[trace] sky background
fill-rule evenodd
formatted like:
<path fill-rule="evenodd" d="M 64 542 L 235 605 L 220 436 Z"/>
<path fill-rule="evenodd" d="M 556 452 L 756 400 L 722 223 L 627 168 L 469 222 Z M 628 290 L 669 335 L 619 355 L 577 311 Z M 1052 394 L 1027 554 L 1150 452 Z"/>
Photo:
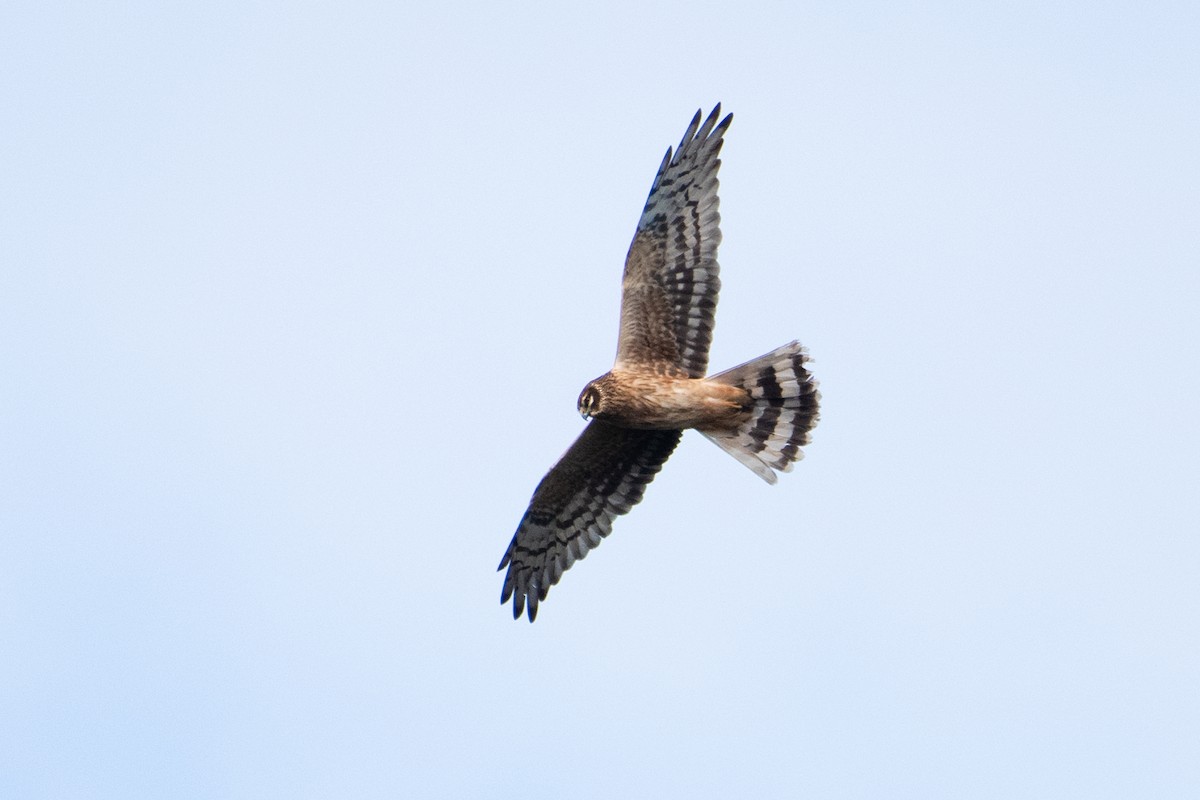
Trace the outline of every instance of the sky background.
<path fill-rule="evenodd" d="M 854 798 L 1186 798 L 1200 785 L 1200 14 L 1196 3 L 422 3 L 14 3 L 0 12 L 0 797 L 18 798 L 775 797 Z M 574 400 L 614 356 L 621 264 L 656 167 L 694 112 L 720 101 L 736 116 L 722 153 L 723 287 L 710 364 L 722 370 L 798 337 L 811 349 L 825 404 L 806 459 L 772 488 L 696 434 L 688 434 L 639 507 L 551 592 L 533 626 L 501 607 L 498 564 L 537 481 L 583 427 Z"/>

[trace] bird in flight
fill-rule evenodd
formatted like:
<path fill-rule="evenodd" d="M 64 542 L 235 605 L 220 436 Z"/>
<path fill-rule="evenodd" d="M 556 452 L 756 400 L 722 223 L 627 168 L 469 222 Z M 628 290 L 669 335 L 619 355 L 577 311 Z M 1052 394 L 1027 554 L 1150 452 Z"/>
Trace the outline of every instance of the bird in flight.
<path fill-rule="evenodd" d="M 657 172 L 625 261 L 617 354 L 612 370 L 584 386 L 577 408 L 589 424 L 538 485 L 498 569 L 506 569 L 501 602 L 512 600 L 514 620 L 526 612 L 531 623 L 548 591 L 570 567 L 610 533 L 613 521 L 637 504 L 687 428 L 695 429 L 772 485 L 777 471 L 790 471 L 817 420 L 819 397 L 803 347 L 795 341 L 729 370 L 705 377 L 720 283 L 717 250 L 721 240 L 718 191 L 719 152 L 733 115 L 720 119 L 719 103 L 702 123 L 698 110 L 674 153 L 669 148 Z"/>

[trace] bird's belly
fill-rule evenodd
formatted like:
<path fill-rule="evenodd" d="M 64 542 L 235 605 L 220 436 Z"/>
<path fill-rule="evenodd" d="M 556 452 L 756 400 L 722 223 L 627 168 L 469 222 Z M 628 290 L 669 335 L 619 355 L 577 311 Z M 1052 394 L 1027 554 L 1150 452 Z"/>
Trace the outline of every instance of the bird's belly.
<path fill-rule="evenodd" d="M 663 379 L 657 376 L 652 381 L 632 381 L 630 387 L 630 402 L 618 422 L 628 427 L 647 429 L 677 429 L 719 426 L 736 422 L 747 413 L 749 396 L 739 388 L 702 379 Z"/>

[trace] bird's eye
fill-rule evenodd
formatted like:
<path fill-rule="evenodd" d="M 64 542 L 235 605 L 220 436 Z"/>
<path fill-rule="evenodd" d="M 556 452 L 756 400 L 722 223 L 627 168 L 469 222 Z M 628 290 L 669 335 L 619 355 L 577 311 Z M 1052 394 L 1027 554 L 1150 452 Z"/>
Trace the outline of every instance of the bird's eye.
<path fill-rule="evenodd" d="M 589 388 L 583 393 L 579 404 L 581 412 L 590 415 L 595 411 L 598 404 L 598 392 L 593 388 Z"/>

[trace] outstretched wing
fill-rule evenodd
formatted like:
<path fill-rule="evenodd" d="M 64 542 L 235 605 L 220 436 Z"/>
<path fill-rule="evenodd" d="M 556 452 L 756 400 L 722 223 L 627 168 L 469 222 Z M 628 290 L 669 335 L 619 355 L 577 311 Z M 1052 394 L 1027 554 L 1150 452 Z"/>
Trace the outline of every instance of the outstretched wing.
<path fill-rule="evenodd" d="M 674 154 L 668 149 L 653 184 L 627 256 L 624 273 L 620 332 L 616 367 L 650 368 L 657 372 L 703 377 L 706 371 L 720 283 L 717 249 L 721 239 L 717 174 L 723 137 L 733 117 L 728 114 L 718 125 L 719 103 L 701 125 L 698 110 Z"/>
<path fill-rule="evenodd" d="M 614 518 L 625 513 L 641 500 L 645 489 L 679 442 L 681 430 L 632 430 L 593 420 L 537 487 L 528 508 L 498 569 L 508 567 L 503 586 L 501 603 L 513 598 L 514 620 L 527 608 L 530 622 L 535 619 L 539 602 L 545 598 L 549 589 L 575 561 L 584 558 L 610 531 Z"/>

